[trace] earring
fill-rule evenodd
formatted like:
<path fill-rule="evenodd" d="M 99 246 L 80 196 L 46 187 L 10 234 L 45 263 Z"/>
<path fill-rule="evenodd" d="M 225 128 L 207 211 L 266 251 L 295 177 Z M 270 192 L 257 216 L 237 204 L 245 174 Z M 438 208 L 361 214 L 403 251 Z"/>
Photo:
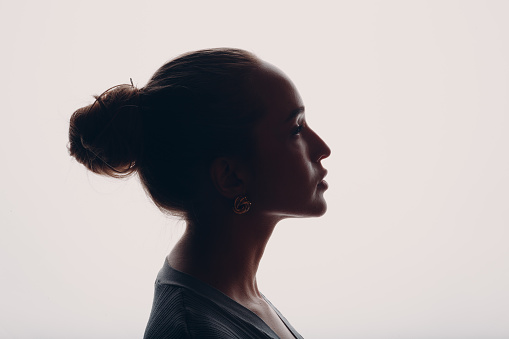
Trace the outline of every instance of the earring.
<path fill-rule="evenodd" d="M 250 208 L 252 203 L 248 200 L 246 196 L 238 196 L 235 200 L 233 208 L 233 211 L 237 214 L 243 214 L 248 212 Z"/>

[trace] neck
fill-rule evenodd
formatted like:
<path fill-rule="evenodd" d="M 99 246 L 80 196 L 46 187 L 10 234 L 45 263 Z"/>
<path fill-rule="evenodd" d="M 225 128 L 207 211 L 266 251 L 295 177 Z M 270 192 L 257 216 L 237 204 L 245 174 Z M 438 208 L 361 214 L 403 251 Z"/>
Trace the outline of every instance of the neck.
<path fill-rule="evenodd" d="M 189 223 L 185 233 L 168 257 L 170 265 L 176 269 L 189 274 L 209 284 L 240 303 L 247 302 L 261 297 L 256 280 L 256 274 L 266 246 L 275 226 L 278 221 L 258 220 L 247 215 L 235 216 L 223 219 L 221 223 L 211 222 L 206 225 Z"/>

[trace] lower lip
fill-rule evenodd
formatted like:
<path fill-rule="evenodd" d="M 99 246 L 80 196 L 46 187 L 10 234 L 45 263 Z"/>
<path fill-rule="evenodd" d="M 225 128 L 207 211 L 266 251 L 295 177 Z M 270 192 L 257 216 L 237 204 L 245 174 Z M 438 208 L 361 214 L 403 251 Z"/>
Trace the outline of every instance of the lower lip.
<path fill-rule="evenodd" d="M 325 180 L 323 180 L 317 185 L 320 189 L 321 188 L 325 190 L 328 189 L 329 185 L 328 184 Z"/>

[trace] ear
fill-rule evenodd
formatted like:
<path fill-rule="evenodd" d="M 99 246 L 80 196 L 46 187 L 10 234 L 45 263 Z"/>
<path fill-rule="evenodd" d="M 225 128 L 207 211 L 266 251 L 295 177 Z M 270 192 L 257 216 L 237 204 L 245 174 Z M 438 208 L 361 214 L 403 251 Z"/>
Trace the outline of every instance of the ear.
<path fill-rule="evenodd" d="M 245 183 L 246 175 L 238 161 L 226 157 L 215 158 L 211 165 L 210 172 L 212 181 L 215 187 L 222 196 L 232 199 L 242 194 L 245 194 Z"/>

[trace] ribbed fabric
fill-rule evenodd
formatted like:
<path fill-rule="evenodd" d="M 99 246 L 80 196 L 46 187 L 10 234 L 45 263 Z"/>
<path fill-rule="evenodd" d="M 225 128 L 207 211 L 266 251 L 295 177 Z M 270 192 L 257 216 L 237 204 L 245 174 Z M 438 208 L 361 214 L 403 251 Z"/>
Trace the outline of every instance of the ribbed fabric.
<path fill-rule="evenodd" d="M 193 277 L 172 268 L 166 261 L 159 273 L 155 285 L 155 295 L 151 313 L 145 333 L 144 339 L 217 338 L 269 338 L 274 339 L 278 338 L 275 332 L 254 313 L 211 286 Z M 266 299 L 265 299 L 296 338 L 303 339 L 275 307 Z"/>

